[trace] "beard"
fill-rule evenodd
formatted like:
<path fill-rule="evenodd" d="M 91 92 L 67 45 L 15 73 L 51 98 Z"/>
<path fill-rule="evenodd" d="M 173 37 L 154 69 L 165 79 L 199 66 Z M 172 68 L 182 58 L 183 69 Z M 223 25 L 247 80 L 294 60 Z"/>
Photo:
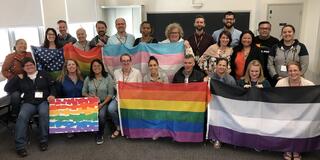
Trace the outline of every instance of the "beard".
<path fill-rule="evenodd" d="M 106 32 L 104 31 L 100 31 L 99 30 L 98 35 L 103 36 L 104 36 Z"/>
<path fill-rule="evenodd" d="M 204 27 L 203 26 L 197 26 L 194 28 L 198 31 L 200 31 L 204 30 Z"/>
<path fill-rule="evenodd" d="M 223 25 L 226 27 L 224 28 L 230 29 L 234 26 L 233 25 L 232 23 L 227 23 Z"/>

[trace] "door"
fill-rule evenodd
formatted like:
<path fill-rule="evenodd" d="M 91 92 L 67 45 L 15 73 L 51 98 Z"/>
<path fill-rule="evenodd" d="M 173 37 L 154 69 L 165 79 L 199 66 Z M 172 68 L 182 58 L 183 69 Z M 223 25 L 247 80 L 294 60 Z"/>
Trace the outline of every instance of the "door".
<path fill-rule="evenodd" d="M 280 38 L 281 32 L 281 28 L 286 24 L 291 24 L 295 27 L 296 33 L 295 31 L 295 36 L 298 40 L 299 38 L 300 30 L 301 26 L 302 14 L 303 4 L 301 3 L 297 3 L 293 4 L 269 4 L 268 7 L 268 15 L 267 19 L 272 25 L 271 35 L 275 37 Z"/>

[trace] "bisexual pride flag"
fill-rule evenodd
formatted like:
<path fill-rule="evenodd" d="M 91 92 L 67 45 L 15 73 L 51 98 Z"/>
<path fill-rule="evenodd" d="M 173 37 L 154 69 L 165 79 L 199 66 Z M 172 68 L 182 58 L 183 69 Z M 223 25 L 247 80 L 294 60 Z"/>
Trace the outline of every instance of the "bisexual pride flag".
<path fill-rule="evenodd" d="M 152 43 L 139 43 L 137 46 L 129 48 L 124 45 L 108 45 L 103 48 L 103 56 L 104 62 L 110 72 L 113 73 L 115 69 L 121 68 L 120 56 L 125 53 L 131 54 L 133 67 L 139 69 L 144 76 L 148 71 L 148 61 L 150 56 L 155 56 L 158 60 L 160 68 L 166 72 L 170 82 L 172 80 L 175 73 L 182 67 L 184 56 L 184 46 L 182 42 L 178 43 L 158 43 L 160 44 Z"/>
<path fill-rule="evenodd" d="M 286 152 L 304 152 L 320 150 L 320 86 L 294 87 L 273 88 L 261 89 L 253 88 L 249 89 L 237 88 L 224 84 L 219 81 L 211 81 L 211 87 L 212 99 L 209 104 L 208 113 L 208 139 L 214 139 L 225 143 L 253 148 L 260 150 L 266 150 Z"/>
<path fill-rule="evenodd" d="M 90 67 L 91 61 L 95 59 L 99 59 L 102 60 L 102 58 L 101 47 L 95 47 L 88 51 L 84 51 L 75 47 L 71 44 L 66 44 L 63 49 L 64 49 L 64 58 L 67 59 L 72 59 L 78 62 L 79 66 L 80 66 L 80 70 L 83 76 L 84 77 L 88 76 L 90 71 Z"/>
<path fill-rule="evenodd" d="M 34 59 L 35 59 L 37 70 L 44 71 L 45 71 L 54 79 L 56 79 L 59 75 L 63 67 L 64 62 L 64 58 L 63 49 L 47 49 L 49 48 L 31 46 L 32 51 Z"/>
<path fill-rule="evenodd" d="M 170 137 L 179 142 L 202 142 L 204 133 L 204 118 L 206 107 L 208 85 L 204 82 L 199 83 L 179 84 L 145 83 L 127 83 L 119 82 L 118 87 L 119 94 L 120 122 L 124 136 L 131 138 L 151 138 L 155 139 L 161 137 Z"/>
<path fill-rule="evenodd" d="M 99 127 L 98 126 L 98 99 L 93 97 L 85 97 L 81 98 L 58 98 L 53 101 L 55 102 L 50 102 L 49 111 L 49 133 L 52 134 L 63 133 L 86 132 L 91 132 L 98 131 Z"/>

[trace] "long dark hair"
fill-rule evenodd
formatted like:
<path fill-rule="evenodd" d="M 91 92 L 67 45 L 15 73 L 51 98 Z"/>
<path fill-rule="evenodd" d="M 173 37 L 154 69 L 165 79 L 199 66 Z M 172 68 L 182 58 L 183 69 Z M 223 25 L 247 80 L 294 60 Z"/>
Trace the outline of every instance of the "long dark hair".
<path fill-rule="evenodd" d="M 232 50 L 234 50 L 234 54 L 235 53 L 243 49 L 244 46 L 243 45 L 241 42 L 242 38 L 244 35 L 244 34 L 248 34 L 252 37 L 252 41 L 250 45 L 251 47 L 251 49 L 255 47 L 255 45 L 253 41 L 254 39 L 254 35 L 252 31 L 248 30 L 245 31 L 244 30 L 240 36 L 240 41 L 238 45 L 239 46 L 237 46 Z"/>
<path fill-rule="evenodd" d="M 56 30 L 53 28 L 47 28 L 46 32 L 45 33 L 45 40 L 43 46 L 45 48 L 49 48 L 49 41 L 47 37 L 49 31 L 52 31 L 54 34 L 56 38 L 55 38 L 54 42 L 56 46 L 56 48 L 60 48 L 63 47 L 59 44 L 58 40 L 58 36 Z"/>
<path fill-rule="evenodd" d="M 102 69 L 101 73 L 104 78 L 105 78 L 109 75 L 108 74 L 105 69 L 104 66 L 103 62 L 99 59 L 95 59 L 91 61 L 90 68 L 89 79 L 92 80 L 95 78 L 95 73 L 93 71 L 92 67 L 94 62 L 96 62 L 100 64 L 102 68 Z"/>

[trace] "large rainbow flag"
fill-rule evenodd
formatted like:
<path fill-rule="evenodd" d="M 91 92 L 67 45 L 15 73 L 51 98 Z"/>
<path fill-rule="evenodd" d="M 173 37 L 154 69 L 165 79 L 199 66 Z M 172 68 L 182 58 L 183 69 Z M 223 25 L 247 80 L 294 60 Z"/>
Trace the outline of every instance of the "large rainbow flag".
<path fill-rule="evenodd" d="M 64 49 L 64 58 L 67 59 L 71 59 L 76 60 L 79 64 L 81 72 L 84 77 L 88 76 L 90 71 L 90 64 L 93 59 L 102 59 L 101 47 L 95 47 L 93 48 L 89 51 L 84 51 L 75 47 L 71 44 L 66 44 L 63 49 Z"/>
<path fill-rule="evenodd" d="M 206 106 L 208 85 L 204 82 L 199 83 L 179 84 L 144 83 L 127 83 L 119 82 L 118 87 L 119 94 L 120 120 L 123 134 L 130 138 L 145 138 L 172 137 L 175 141 L 182 142 L 203 142 L 204 122 L 204 118 Z"/>
<path fill-rule="evenodd" d="M 91 97 L 85 97 L 81 98 L 58 98 L 53 101 L 55 102 L 50 102 L 49 111 L 49 134 L 65 133 L 84 132 L 89 132 L 98 131 L 99 127 L 98 126 L 98 99 Z"/>
<path fill-rule="evenodd" d="M 144 76 L 148 70 L 148 66 L 147 64 L 150 56 L 154 56 L 158 59 L 160 67 L 166 72 L 171 81 L 176 72 L 182 67 L 184 56 L 184 46 L 182 42 L 179 43 L 161 43 L 157 44 L 153 43 L 149 44 L 145 43 L 140 43 L 137 46 L 129 48 L 124 45 L 108 45 L 103 48 L 103 56 L 104 62 L 110 72 L 113 73 L 115 68 L 116 69 L 121 67 L 120 58 L 121 54 L 127 53 L 132 56 L 132 62 L 133 66 L 141 71 Z"/>

